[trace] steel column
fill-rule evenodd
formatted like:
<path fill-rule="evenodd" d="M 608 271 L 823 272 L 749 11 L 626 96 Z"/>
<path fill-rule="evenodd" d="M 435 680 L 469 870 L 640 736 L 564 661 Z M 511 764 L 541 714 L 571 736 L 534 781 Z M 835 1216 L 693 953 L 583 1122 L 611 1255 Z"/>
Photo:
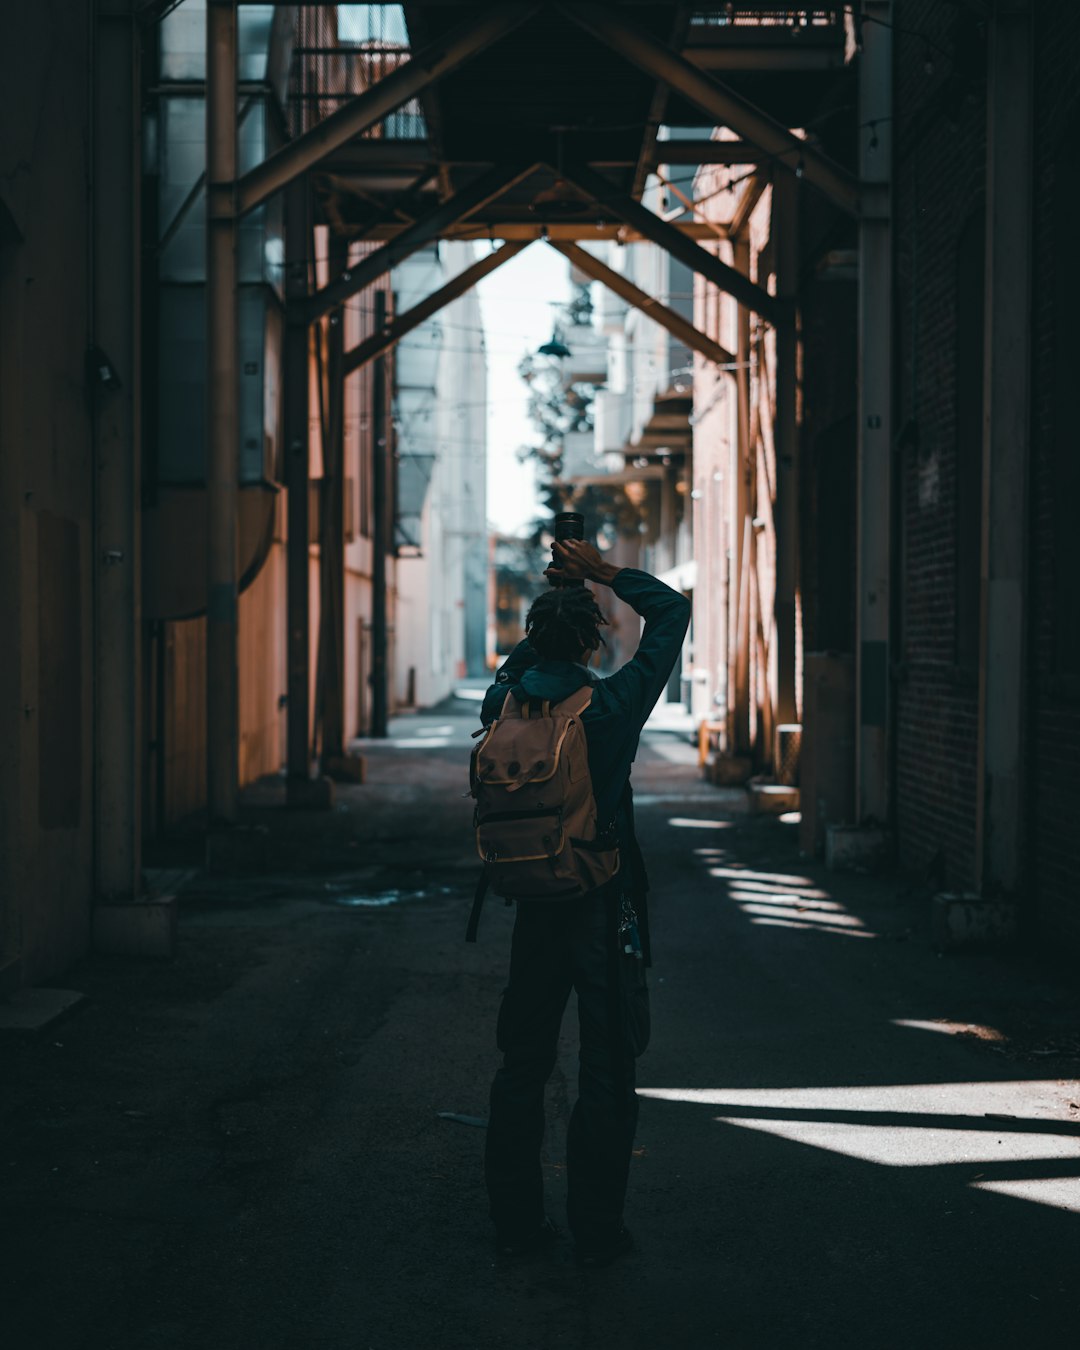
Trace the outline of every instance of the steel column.
<path fill-rule="evenodd" d="M 406 312 L 375 332 L 344 354 L 343 367 L 345 374 L 349 374 L 384 353 L 414 329 L 526 248 L 531 241 L 519 241 L 505 244 L 498 250 L 483 257 Z"/>
<path fill-rule="evenodd" d="M 565 177 L 606 209 L 729 295 L 775 324 L 779 324 L 789 312 L 786 304 L 755 284 L 682 233 L 676 226 L 663 220 L 650 210 L 622 193 L 603 175 L 583 164 L 565 165 Z"/>
<path fill-rule="evenodd" d="M 1033 112 L 1032 18 L 1030 0 L 998 0 L 990 25 L 988 101 L 985 403 L 983 465 L 982 584 L 975 878 L 978 887 L 1016 891 L 1022 878 L 1025 703 L 1027 632 L 1027 529 L 1031 423 L 1030 406 Z"/>
<path fill-rule="evenodd" d="M 857 488 L 856 811 L 859 823 L 888 824 L 890 817 L 890 733 L 892 694 L 890 665 L 892 470 L 892 229 L 891 222 L 892 124 L 892 0 L 866 0 L 866 15 L 882 22 L 865 22 L 859 84 L 859 124 L 876 128 L 874 136 L 860 132 L 860 175 L 864 185 L 865 207 L 859 223 L 857 454 Z"/>
<path fill-rule="evenodd" d="M 776 722 L 787 723 L 798 721 L 797 670 L 797 598 L 799 569 L 798 352 L 796 305 L 798 282 L 798 180 L 789 175 L 778 175 L 773 185 L 772 208 L 772 235 L 775 258 L 777 294 L 788 302 L 788 316 L 776 329 L 774 446 L 776 459 L 775 493 L 776 567 L 774 606 L 776 628 L 777 672 Z"/>
<path fill-rule="evenodd" d="M 315 166 L 319 161 L 380 121 L 433 83 L 526 21 L 540 8 L 539 4 L 511 2 L 489 7 L 480 21 L 462 26 L 441 44 L 423 49 L 361 94 L 245 174 L 237 186 L 237 209 L 241 215 L 256 207 L 298 175 Z"/>
<path fill-rule="evenodd" d="M 443 235 L 447 228 L 477 211 L 530 173 L 533 166 L 513 168 L 499 165 L 480 176 L 450 199 L 440 204 L 375 251 L 345 270 L 310 298 L 307 308 L 308 321 L 313 322 L 350 297 L 371 284 L 426 243 Z"/>
<path fill-rule="evenodd" d="M 718 126 L 726 126 L 761 148 L 791 172 L 801 165 L 802 175 L 829 196 L 841 209 L 854 216 L 859 210 L 859 185 L 848 172 L 731 89 L 710 78 L 689 61 L 656 41 L 654 37 L 605 6 L 586 0 L 562 0 L 556 7 L 603 43 L 679 93 L 710 116 Z"/>
<path fill-rule="evenodd" d="M 238 456 L 238 340 L 235 187 L 237 159 L 237 25 L 235 0 L 208 0 L 207 9 L 207 411 L 206 434 L 208 531 L 207 662 L 206 717 L 208 812 L 211 823 L 226 823 L 235 820 L 238 788 L 237 561 Z"/>
<path fill-rule="evenodd" d="M 389 500 L 389 424 L 385 357 L 376 358 L 373 374 L 372 420 L 374 523 L 372 580 L 371 715 L 370 736 L 384 739 L 388 733 L 388 578 L 387 557 L 392 545 L 393 511 Z M 380 291 L 375 294 L 375 331 L 386 327 L 386 295 Z"/>
<path fill-rule="evenodd" d="M 95 500 L 95 842 L 95 893 L 98 900 L 130 899 L 141 891 L 142 683 L 140 501 L 141 431 L 141 345 L 139 339 L 139 190 L 138 30 L 132 13 L 99 13 L 94 48 L 93 341 L 120 373 L 120 387 L 107 387 L 94 380 Z"/>
<path fill-rule="evenodd" d="M 602 284 L 664 328 L 684 344 L 718 365 L 734 364 L 736 358 L 718 343 L 703 333 L 687 320 L 636 286 L 621 274 L 608 267 L 580 246 L 569 242 L 549 241 L 550 246 L 569 259 L 572 264 L 591 278 Z"/>
<path fill-rule="evenodd" d="M 307 804 L 311 794 L 310 713 L 309 483 L 309 329 L 302 312 L 309 290 L 308 242 L 311 236 L 309 217 L 309 185 L 305 176 L 292 180 L 285 194 L 286 268 L 286 322 L 283 358 L 284 429 L 287 505 L 287 798 L 293 804 Z"/>

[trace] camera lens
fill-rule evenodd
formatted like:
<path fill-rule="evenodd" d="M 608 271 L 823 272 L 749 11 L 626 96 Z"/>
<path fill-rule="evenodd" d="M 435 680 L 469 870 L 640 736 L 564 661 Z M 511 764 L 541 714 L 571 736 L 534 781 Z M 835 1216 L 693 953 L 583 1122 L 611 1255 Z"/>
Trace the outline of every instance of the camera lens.
<path fill-rule="evenodd" d="M 581 513 L 568 511 L 557 513 L 554 518 L 554 539 L 559 540 L 572 539 L 583 540 L 585 536 L 584 531 L 584 517 Z"/>

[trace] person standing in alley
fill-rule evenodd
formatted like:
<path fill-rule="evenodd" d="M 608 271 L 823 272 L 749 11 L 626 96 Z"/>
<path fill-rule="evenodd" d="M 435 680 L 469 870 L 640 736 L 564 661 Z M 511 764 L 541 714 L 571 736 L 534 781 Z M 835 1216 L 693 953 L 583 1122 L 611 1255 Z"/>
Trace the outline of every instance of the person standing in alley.
<path fill-rule="evenodd" d="M 555 562 L 545 573 L 553 587 L 535 600 L 526 619 L 526 635 L 506 660 L 483 700 L 482 721 L 492 737 L 501 718 L 562 716 L 563 729 L 578 723 L 595 805 L 595 839 L 563 839 L 560 809 L 557 847 L 593 851 L 583 869 L 586 880 L 571 899 L 518 892 L 508 982 L 498 1017 L 497 1043 L 504 1059 L 493 1080 L 485 1156 L 485 1175 L 499 1256 L 507 1261 L 542 1249 L 559 1235 L 544 1211 L 540 1151 L 544 1128 L 544 1087 L 555 1065 L 561 1020 L 572 988 L 577 991 L 580 1034 L 579 1095 L 571 1116 L 567 1142 L 568 1220 L 578 1259 L 585 1266 L 603 1266 L 634 1246 L 622 1216 L 637 1115 L 635 1064 L 649 1037 L 647 879 L 634 828 L 630 774 L 642 728 L 669 680 L 690 621 L 688 599 L 645 572 L 610 566 L 587 542 L 570 538 L 554 543 Z M 635 657 L 610 677 L 598 678 L 589 668 L 607 621 L 586 581 L 607 585 L 646 621 Z M 540 811 L 498 812 L 504 833 L 506 817 L 540 816 Z M 485 862 L 497 869 L 499 853 L 489 846 Z M 570 766 L 565 771 L 580 781 L 587 771 Z M 514 820 L 524 830 L 532 821 Z M 475 937 L 476 906 L 470 931 Z"/>

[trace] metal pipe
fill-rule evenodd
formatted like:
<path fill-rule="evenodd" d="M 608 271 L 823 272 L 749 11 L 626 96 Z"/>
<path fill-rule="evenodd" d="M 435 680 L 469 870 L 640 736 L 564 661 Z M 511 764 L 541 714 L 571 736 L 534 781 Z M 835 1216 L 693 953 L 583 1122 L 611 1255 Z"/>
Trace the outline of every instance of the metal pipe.
<path fill-rule="evenodd" d="M 737 431 L 733 457 L 735 464 L 733 491 L 735 526 L 733 540 L 738 597 L 731 627 L 730 649 L 733 653 L 729 700 L 733 721 L 729 743 L 734 754 L 746 754 L 750 748 L 749 725 L 749 660 L 750 640 L 748 571 L 750 564 L 751 495 L 750 386 L 750 311 L 739 305 L 737 316 L 737 363 L 736 367 Z M 738 238 L 733 245 L 733 262 L 737 269 L 748 276 L 750 264 L 750 249 L 748 240 Z"/>
<path fill-rule="evenodd" d="M 208 812 L 211 824 L 235 821 L 238 788 L 237 559 L 238 459 L 238 343 L 235 188 L 237 157 L 237 25 L 235 0 L 209 0 L 207 7 L 207 387 L 206 410 L 207 506 L 207 661 L 206 720 Z"/>
<path fill-rule="evenodd" d="M 773 185 L 772 224 L 777 294 L 789 302 L 789 318 L 776 329 L 775 394 L 775 495 L 776 567 L 774 601 L 777 660 L 777 688 L 775 714 L 778 724 L 798 721 L 797 667 L 797 603 L 799 567 L 798 338 L 796 316 L 798 269 L 798 180 L 789 175 L 779 175 Z"/>
<path fill-rule="evenodd" d="M 374 738 L 386 738 L 388 731 L 388 652 L 387 555 L 391 546 L 392 516 L 388 499 L 388 471 L 389 435 L 387 410 L 385 357 L 376 358 L 373 374 L 372 420 L 374 523 L 372 578 L 371 722 L 370 735 Z M 386 293 L 380 290 L 375 295 L 375 326 L 377 332 L 386 326 Z"/>
<path fill-rule="evenodd" d="M 525 22 L 539 10 L 540 4 L 509 2 L 489 7 L 480 21 L 459 26 L 444 42 L 425 48 L 345 105 L 245 174 L 237 186 L 237 210 L 242 215 L 256 207 L 298 175 L 318 164 L 320 160 L 388 116 L 420 92 Z"/>

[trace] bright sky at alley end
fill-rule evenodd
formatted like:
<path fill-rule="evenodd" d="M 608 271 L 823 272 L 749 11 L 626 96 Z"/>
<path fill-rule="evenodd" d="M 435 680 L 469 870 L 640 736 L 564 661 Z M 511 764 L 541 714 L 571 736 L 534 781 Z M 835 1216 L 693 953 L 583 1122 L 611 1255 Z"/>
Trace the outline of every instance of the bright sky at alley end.
<path fill-rule="evenodd" d="M 503 533 L 515 533 L 530 523 L 541 510 L 533 462 L 519 463 L 516 452 L 522 444 L 535 442 L 535 431 L 527 416 L 527 387 L 516 372 L 521 359 L 550 338 L 557 311 L 555 305 L 570 299 L 569 267 L 565 259 L 538 242 L 478 284 L 488 360 L 488 430 L 487 515 L 492 528 Z"/>

